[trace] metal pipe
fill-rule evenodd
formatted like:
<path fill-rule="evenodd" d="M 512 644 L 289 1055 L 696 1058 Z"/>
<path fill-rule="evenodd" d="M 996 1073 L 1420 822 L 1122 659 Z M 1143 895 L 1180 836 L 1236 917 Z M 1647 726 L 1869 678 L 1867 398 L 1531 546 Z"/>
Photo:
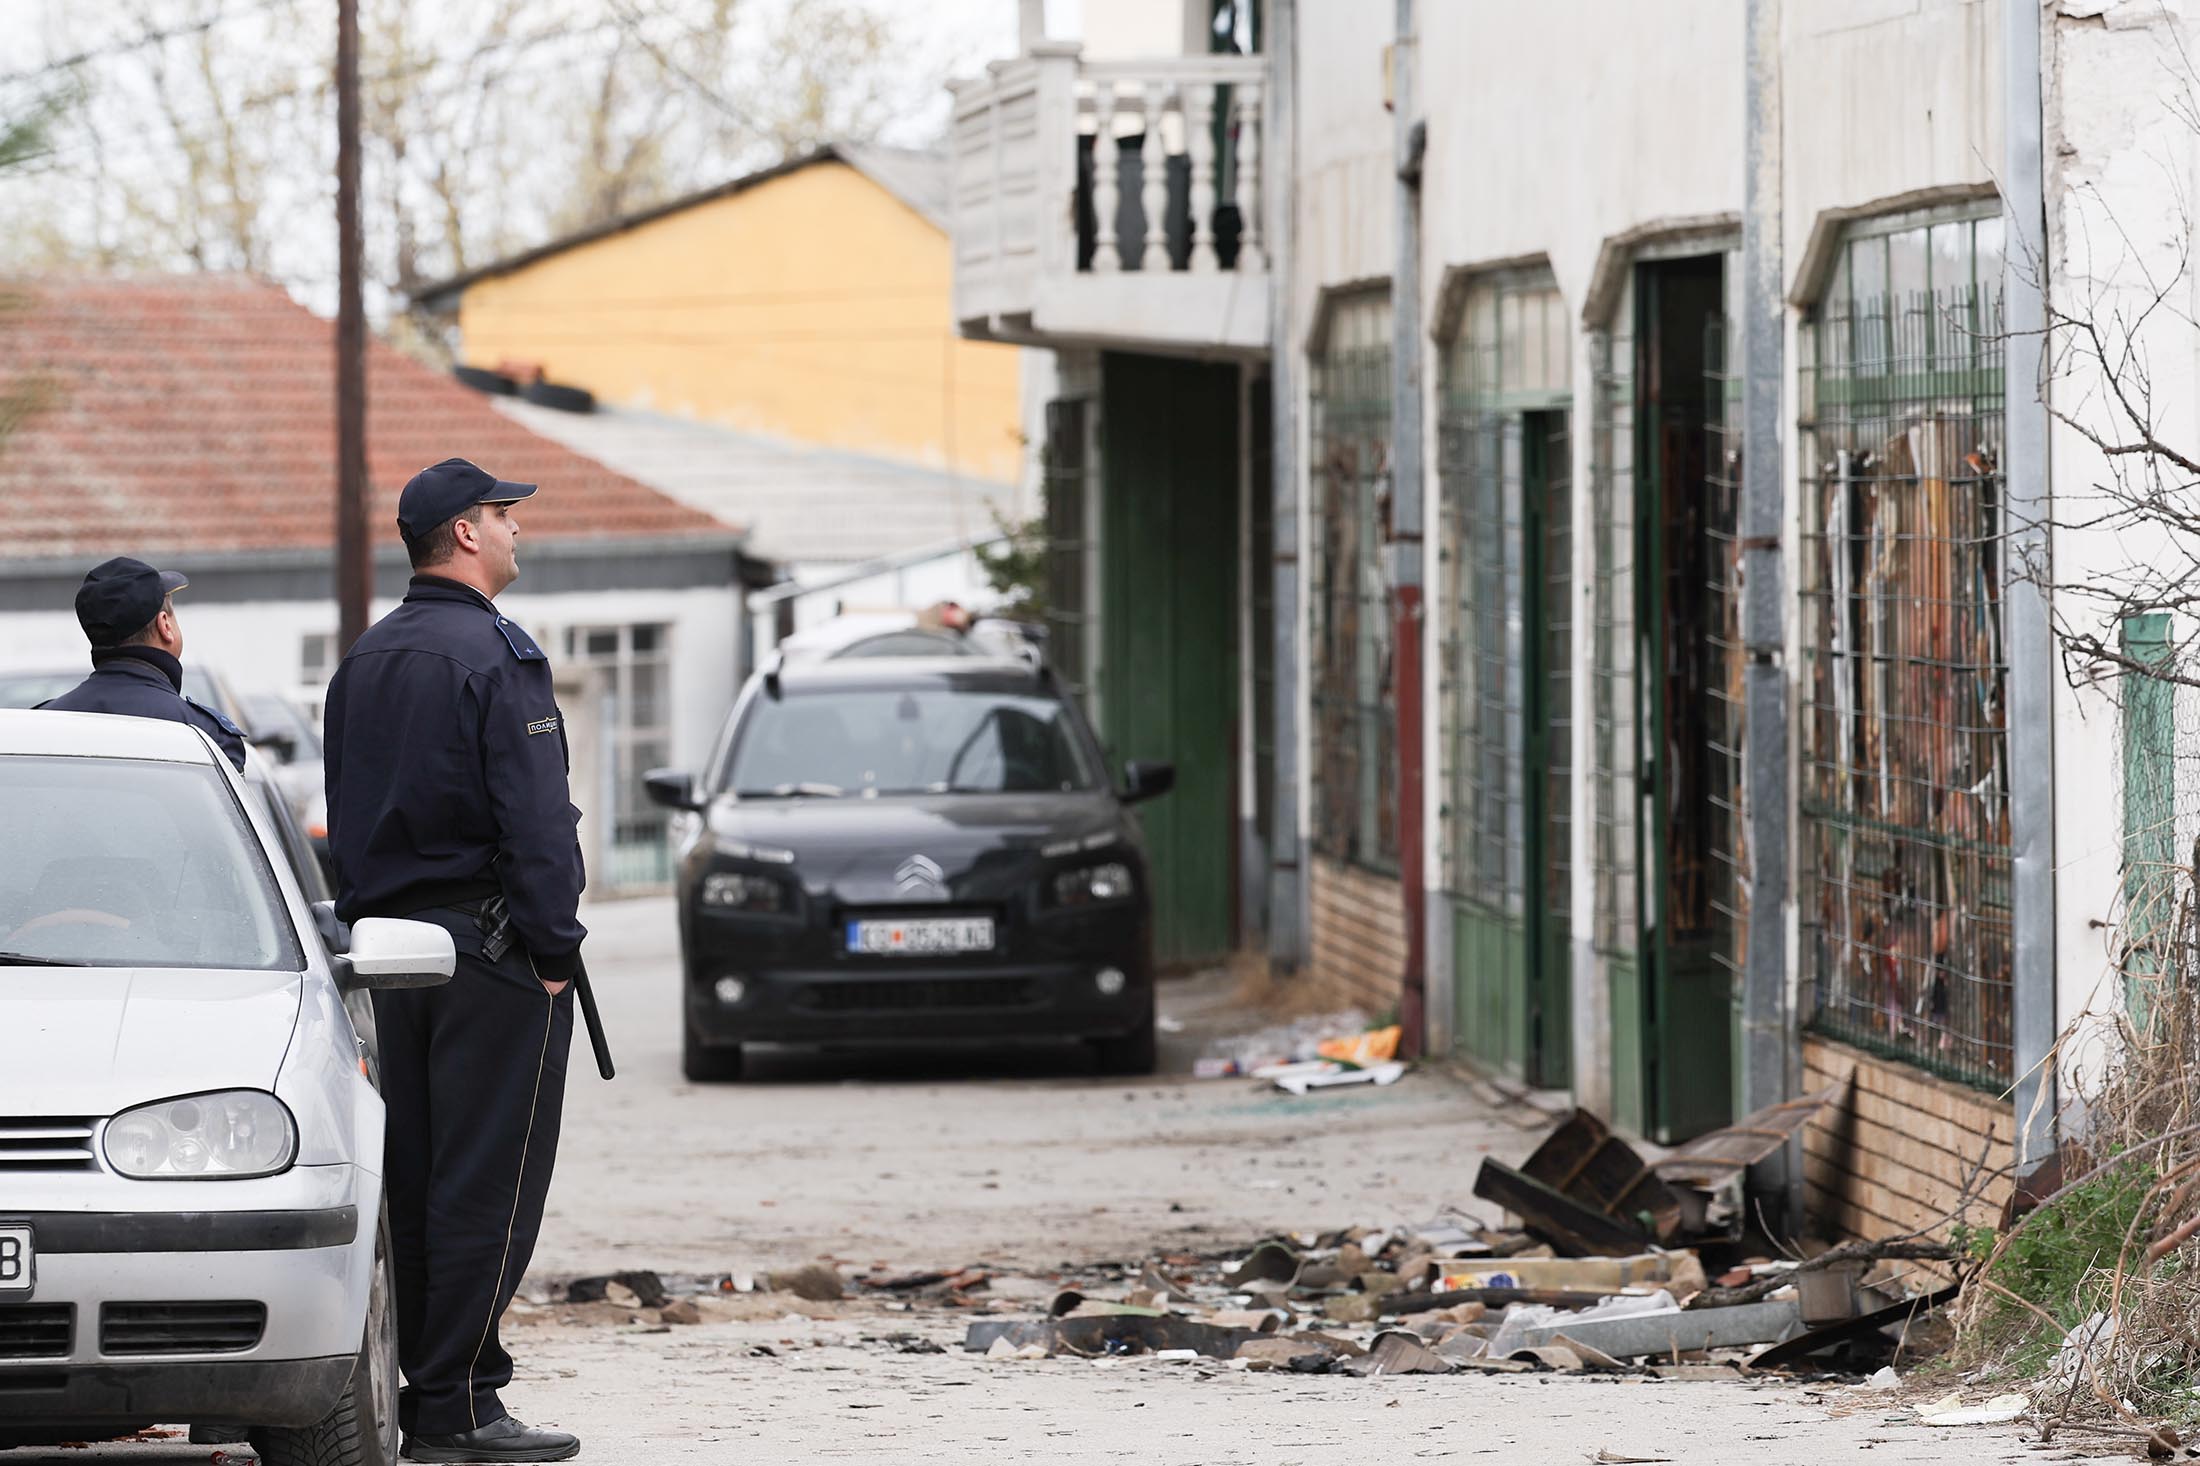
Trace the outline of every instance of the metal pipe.
<path fill-rule="evenodd" d="M 2053 706 L 2054 653 L 2046 587 L 2024 572 L 2047 564 L 2051 487 L 2044 361 L 2046 255 L 2042 96 L 2042 12 L 2037 0 L 2003 0 L 2003 190 L 2005 217 L 2005 499 L 2009 518 L 2004 570 L 2005 641 L 2009 662 L 2006 722 L 2010 760 L 2014 949 L 2012 980 L 2014 1092 L 2018 1160 L 2048 1155 L 2055 1146 L 2053 1076 L 2045 1067 L 2055 1036 L 2055 881 Z"/>
<path fill-rule="evenodd" d="M 1741 351 L 1744 377 L 1741 536 L 1745 722 L 1742 775 L 1749 866 L 1746 953 L 1740 990 L 1740 1110 L 1751 1112 L 1793 1096 L 1799 1071 L 1799 1035 L 1789 999 L 1787 925 L 1790 786 L 1783 536 L 1786 514 L 1782 427 L 1786 320 L 1782 196 L 1781 0 L 1746 0 L 1745 205 L 1743 214 Z M 1750 1185 L 1768 1219 L 1794 1233 L 1801 1225 L 1801 1165 L 1793 1143 L 1751 1171 Z"/>
<path fill-rule="evenodd" d="M 1406 952 L 1400 992 L 1400 1019 L 1405 1057 L 1418 1057 L 1427 1038 L 1426 858 L 1424 849 L 1423 624 L 1424 425 L 1421 288 L 1421 152 L 1426 129 L 1418 115 L 1415 0 L 1396 0 L 1396 29 L 1392 65 L 1396 181 L 1394 229 L 1390 538 L 1386 549 L 1394 615 L 1392 667 L 1398 802 L 1397 825 Z"/>
<path fill-rule="evenodd" d="M 1300 650 L 1302 643 L 1299 374 L 1296 345 L 1291 338 L 1292 306 L 1293 216 L 1296 200 L 1295 91 L 1296 0 L 1271 0 L 1264 18 L 1268 75 L 1262 112 L 1265 204 L 1267 208 L 1272 415 L 1272 523 L 1274 781 L 1268 946 L 1271 962 L 1278 971 L 1295 972 L 1309 950 L 1308 852 L 1301 815 L 1303 690 Z"/>

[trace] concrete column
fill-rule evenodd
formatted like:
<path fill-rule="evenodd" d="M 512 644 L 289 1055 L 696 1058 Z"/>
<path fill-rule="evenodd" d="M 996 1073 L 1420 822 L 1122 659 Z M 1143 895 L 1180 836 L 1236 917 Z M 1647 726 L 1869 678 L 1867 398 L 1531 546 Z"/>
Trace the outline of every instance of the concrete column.
<path fill-rule="evenodd" d="M 1268 0 L 1264 45 L 1268 61 L 1262 154 L 1267 161 L 1262 198 L 1267 209 L 1273 451 L 1273 626 L 1265 631 L 1274 638 L 1274 777 L 1268 953 L 1279 971 L 1296 971 L 1310 948 L 1309 857 L 1302 817 L 1303 609 L 1300 560 L 1302 463 L 1299 408 L 1301 369 L 1291 311 L 1296 190 L 1295 101 L 1296 0 Z"/>
<path fill-rule="evenodd" d="M 1753 1111 L 1793 1096 L 1799 1075 L 1799 1033 L 1790 998 L 1787 910 L 1791 786 L 1784 566 L 1781 541 L 1786 507 L 1782 446 L 1786 314 L 1784 286 L 1781 49 L 1781 0 L 1748 0 L 1746 12 L 1745 190 L 1742 251 L 1743 474 L 1739 524 L 1744 587 L 1740 626 L 1745 649 L 1742 778 L 1748 857 L 1747 946 L 1740 995 L 1740 1110 Z M 1749 1187 L 1767 1217 L 1793 1231 L 1802 1224 L 1800 1146 L 1791 1145 L 1753 1171 Z"/>
<path fill-rule="evenodd" d="M 2026 572 L 2046 573 L 2051 499 L 2045 346 L 2046 254 L 2042 106 L 2042 9 L 2037 0 L 2003 0 L 2004 152 L 2001 171 L 2005 214 L 2005 490 L 2008 518 L 2008 580 L 2004 593 L 2014 877 L 2013 1028 L 2018 1159 L 2036 1159 L 2053 1151 L 2055 1095 L 2046 1060 L 2057 1031 L 2055 1000 L 2054 678 L 2057 670 L 2045 583 Z"/>
<path fill-rule="evenodd" d="M 1407 952 L 1400 994 L 1402 1041 L 1407 1057 L 1419 1056 L 1426 1041 L 1428 865 L 1423 837 L 1425 824 L 1423 535 L 1426 476 L 1424 471 L 1423 326 L 1421 303 L 1421 152 L 1425 131 L 1418 111 L 1415 0 L 1397 0 L 1392 72 L 1395 149 L 1395 260 L 1392 273 L 1391 518 L 1387 565 L 1394 617 L 1392 671 L 1397 758 L 1397 823 Z"/>

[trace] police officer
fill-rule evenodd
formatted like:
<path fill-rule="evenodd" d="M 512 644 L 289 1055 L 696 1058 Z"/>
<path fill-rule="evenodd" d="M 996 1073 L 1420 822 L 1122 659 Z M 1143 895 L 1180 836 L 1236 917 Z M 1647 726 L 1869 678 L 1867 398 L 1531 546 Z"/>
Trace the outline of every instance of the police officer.
<path fill-rule="evenodd" d="M 520 1425 L 498 1398 L 513 1372 L 497 1328 L 533 1253 L 556 1150 L 582 936 L 576 911 L 584 880 L 564 731 L 545 652 L 493 602 L 517 577 L 515 505 L 537 486 L 503 481 L 464 459 L 450 459 L 415 474 L 400 494 L 398 526 L 415 573 L 402 604 L 365 633 L 340 664 L 325 703 L 326 794 L 340 917 L 403 916 L 437 922 L 453 934 L 459 964 L 449 985 L 374 994 L 387 1118 L 385 1171 L 397 1298 L 404 1456 L 427 1462 L 559 1461 L 578 1454 L 575 1436 Z"/>
<path fill-rule="evenodd" d="M 171 597 L 189 584 L 182 573 L 158 570 L 134 558 L 115 557 L 89 571 L 75 598 L 76 615 L 90 643 L 93 671 L 79 686 L 39 706 L 52 710 L 130 715 L 187 723 L 210 736 L 241 773 L 246 759 L 244 734 L 231 720 L 182 693 L 182 634 Z"/>

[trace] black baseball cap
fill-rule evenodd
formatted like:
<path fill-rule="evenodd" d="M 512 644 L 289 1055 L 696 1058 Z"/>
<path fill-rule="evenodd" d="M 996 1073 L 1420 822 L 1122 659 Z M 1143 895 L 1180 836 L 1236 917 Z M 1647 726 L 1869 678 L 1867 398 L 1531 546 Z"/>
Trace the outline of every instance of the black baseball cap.
<path fill-rule="evenodd" d="M 188 579 L 179 572 L 158 570 L 132 557 L 116 557 L 100 564 L 87 574 L 75 598 L 76 615 L 92 647 L 114 647 L 145 628 L 162 611 L 166 596 L 187 587 Z"/>
<path fill-rule="evenodd" d="M 411 543 L 478 504 L 515 502 L 536 494 L 538 485 L 501 480 L 469 461 L 452 457 L 414 474 L 401 492 L 397 519 L 402 539 Z"/>

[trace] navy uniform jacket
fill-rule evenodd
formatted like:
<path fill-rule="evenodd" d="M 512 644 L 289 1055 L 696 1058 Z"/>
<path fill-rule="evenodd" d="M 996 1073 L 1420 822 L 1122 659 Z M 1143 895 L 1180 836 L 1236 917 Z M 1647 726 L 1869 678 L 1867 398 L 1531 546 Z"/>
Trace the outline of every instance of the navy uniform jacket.
<path fill-rule="evenodd" d="M 452 580 L 415 575 L 403 603 L 362 635 L 334 674 L 326 701 L 324 751 L 330 849 L 337 872 L 337 911 L 347 922 L 370 916 L 398 916 L 504 894 L 516 935 L 546 981 L 573 977 L 585 931 L 576 916 L 585 877 L 576 826 L 580 814 L 569 801 L 567 745 L 547 657 L 523 629 L 505 618 L 488 598 Z"/>
<path fill-rule="evenodd" d="M 97 651 L 93 672 L 74 689 L 40 705 L 43 709 L 137 716 L 180 722 L 199 728 L 211 738 L 241 773 L 246 765 L 245 739 L 241 730 L 228 718 L 180 693 L 181 663 L 158 648 L 132 647 Z"/>

